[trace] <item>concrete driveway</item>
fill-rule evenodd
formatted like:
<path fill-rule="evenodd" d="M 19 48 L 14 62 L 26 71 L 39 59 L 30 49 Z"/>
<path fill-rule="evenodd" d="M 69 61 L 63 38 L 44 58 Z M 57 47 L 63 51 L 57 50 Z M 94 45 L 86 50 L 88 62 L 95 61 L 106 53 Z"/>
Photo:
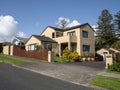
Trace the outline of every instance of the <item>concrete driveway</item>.
<path fill-rule="evenodd" d="M 90 81 L 99 73 L 104 71 L 105 69 L 105 63 L 103 62 L 84 62 L 68 63 L 47 63 L 39 62 L 41 63 L 35 62 L 30 63 L 32 64 L 23 65 L 19 66 L 25 69 L 27 69 L 41 74 L 56 78 L 66 81 L 71 82 L 77 84 L 88 86 Z"/>

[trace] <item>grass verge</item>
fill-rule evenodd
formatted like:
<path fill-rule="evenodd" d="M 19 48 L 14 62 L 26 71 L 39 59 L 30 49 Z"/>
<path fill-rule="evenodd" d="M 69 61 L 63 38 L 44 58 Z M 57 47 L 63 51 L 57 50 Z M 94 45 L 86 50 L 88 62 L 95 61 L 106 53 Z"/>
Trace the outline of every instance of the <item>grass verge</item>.
<path fill-rule="evenodd" d="M 91 83 L 93 85 L 101 87 L 106 88 L 110 90 L 120 90 L 120 79 L 116 78 L 108 77 L 99 75 L 97 76 L 96 77 Z"/>
<path fill-rule="evenodd" d="M 0 61 L 12 64 L 17 64 L 17 65 L 22 64 L 26 64 L 29 63 L 21 60 L 17 60 L 13 59 L 0 55 Z"/>

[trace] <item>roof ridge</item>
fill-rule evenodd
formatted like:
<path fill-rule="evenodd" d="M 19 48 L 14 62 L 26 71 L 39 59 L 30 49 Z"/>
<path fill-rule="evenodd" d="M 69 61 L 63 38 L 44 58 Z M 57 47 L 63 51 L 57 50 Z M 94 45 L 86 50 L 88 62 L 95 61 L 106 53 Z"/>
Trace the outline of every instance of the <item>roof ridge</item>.
<path fill-rule="evenodd" d="M 79 27 L 83 26 L 89 23 L 83 23 L 85 24 L 75 25 L 77 26 L 68 27 L 64 29 L 63 29 L 56 27 L 52 26 L 48 26 L 46 27 L 51 27 L 51 28 L 60 30 L 64 31 L 68 30 Z"/>

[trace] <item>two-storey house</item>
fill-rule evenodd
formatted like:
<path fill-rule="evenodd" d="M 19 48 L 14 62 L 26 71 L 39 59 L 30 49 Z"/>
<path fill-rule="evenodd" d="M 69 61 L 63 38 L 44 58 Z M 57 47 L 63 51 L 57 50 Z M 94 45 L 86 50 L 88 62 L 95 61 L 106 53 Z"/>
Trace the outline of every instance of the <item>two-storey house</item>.
<path fill-rule="evenodd" d="M 84 52 L 94 53 L 93 54 L 95 53 L 95 44 L 94 35 L 94 31 L 92 27 L 87 23 L 80 25 L 69 28 L 62 30 L 64 29 L 60 29 L 55 27 L 48 26 L 40 35 L 41 36 L 49 37 L 50 38 L 57 42 L 55 49 L 53 46 L 53 51 L 57 53 L 59 53 L 60 57 L 62 53 L 62 52 L 65 48 L 66 47 L 67 47 L 72 51 L 76 50 L 81 56 Z"/>

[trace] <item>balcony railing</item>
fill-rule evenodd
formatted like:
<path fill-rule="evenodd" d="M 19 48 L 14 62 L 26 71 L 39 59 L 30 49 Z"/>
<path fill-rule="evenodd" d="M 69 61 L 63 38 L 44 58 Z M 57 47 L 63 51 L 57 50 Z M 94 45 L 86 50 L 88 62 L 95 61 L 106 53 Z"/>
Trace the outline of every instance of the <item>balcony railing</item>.
<path fill-rule="evenodd" d="M 54 38 L 55 41 L 63 43 L 68 42 L 75 42 L 76 44 L 77 40 L 77 37 L 76 36 L 72 36 L 66 35 L 68 36 L 65 36 Z"/>

